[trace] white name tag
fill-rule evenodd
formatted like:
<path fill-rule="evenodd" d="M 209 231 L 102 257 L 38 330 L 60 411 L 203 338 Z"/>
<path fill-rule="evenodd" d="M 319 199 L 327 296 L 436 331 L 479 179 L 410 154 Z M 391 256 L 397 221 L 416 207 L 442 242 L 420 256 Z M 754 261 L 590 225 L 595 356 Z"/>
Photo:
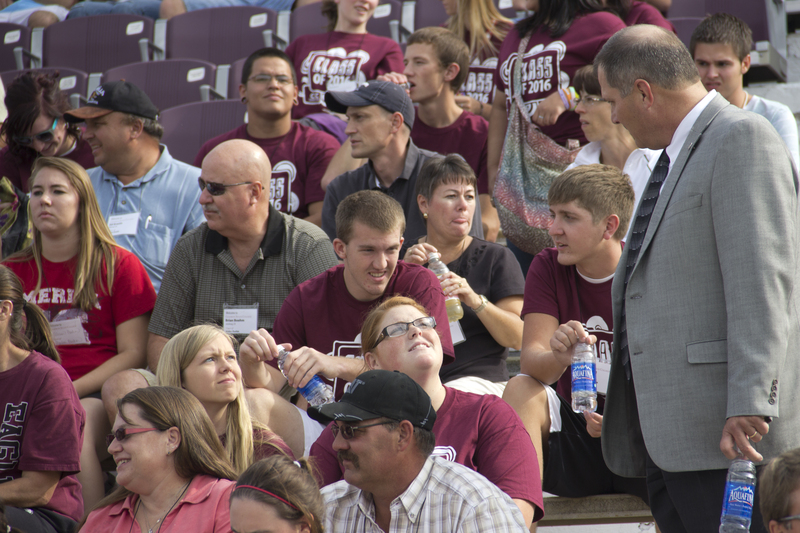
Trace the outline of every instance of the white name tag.
<path fill-rule="evenodd" d="M 138 230 L 138 223 L 140 216 L 140 212 L 127 214 L 110 216 L 108 220 L 108 225 L 112 235 L 114 236 L 121 235 L 136 235 Z"/>
<path fill-rule="evenodd" d="M 598 361 L 596 365 L 597 383 L 597 390 L 598 394 L 606 395 L 607 391 L 610 372 L 610 363 L 606 362 L 602 362 Z"/>
<path fill-rule="evenodd" d="M 258 303 L 251 306 L 229 306 L 225 303 L 224 310 L 224 320 L 223 329 L 230 334 L 242 334 L 247 335 L 252 331 L 258 329 Z"/>
<path fill-rule="evenodd" d="M 57 346 L 64 345 L 74 345 L 81 344 L 86 345 L 90 344 L 87 334 L 83 327 L 81 318 L 74 318 L 63 320 L 50 323 L 51 332 L 54 341 Z"/>
<path fill-rule="evenodd" d="M 449 322 L 452 342 L 454 346 L 463 342 L 466 340 L 464 333 L 459 321 Z"/>

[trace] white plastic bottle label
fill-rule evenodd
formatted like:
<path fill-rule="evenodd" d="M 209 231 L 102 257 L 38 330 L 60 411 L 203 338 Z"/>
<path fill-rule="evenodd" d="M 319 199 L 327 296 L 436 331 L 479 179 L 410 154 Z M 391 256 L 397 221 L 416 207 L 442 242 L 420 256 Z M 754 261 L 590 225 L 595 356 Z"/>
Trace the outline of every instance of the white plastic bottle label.
<path fill-rule="evenodd" d="M 572 389 L 573 393 L 578 392 L 587 392 L 596 393 L 596 365 L 592 362 L 580 362 L 572 364 Z"/>

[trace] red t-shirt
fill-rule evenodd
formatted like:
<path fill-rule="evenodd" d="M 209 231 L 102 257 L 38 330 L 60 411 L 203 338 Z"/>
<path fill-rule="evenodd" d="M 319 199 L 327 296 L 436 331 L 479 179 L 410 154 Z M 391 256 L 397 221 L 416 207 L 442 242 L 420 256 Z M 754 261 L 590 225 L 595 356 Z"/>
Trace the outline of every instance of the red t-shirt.
<path fill-rule="evenodd" d="M 497 69 L 497 56 L 502 46 L 503 41 L 492 35 L 490 41 L 497 51 L 494 54 L 487 50 L 483 50 L 482 52 L 471 59 L 468 76 L 461 88 L 461 94 L 469 96 L 480 102 L 490 104 L 493 102 L 495 86 L 494 80 L 494 76 Z M 498 23 L 497 25 L 509 31 L 513 28 L 508 23 Z M 468 31 L 465 34 L 465 42 L 470 46 L 470 35 Z"/>
<path fill-rule="evenodd" d="M 452 125 L 441 128 L 435 128 L 424 124 L 417 114 L 411 133 L 411 137 L 414 143 L 420 148 L 436 152 L 444 155 L 456 153 L 462 156 L 472 168 L 476 175 L 478 186 L 478 194 L 488 194 L 487 152 L 488 122 L 482 117 L 465 110 Z"/>
<path fill-rule="evenodd" d="M 360 301 L 352 297 L 346 288 L 343 273 L 344 265 L 338 265 L 296 287 L 284 302 L 275 320 L 272 335 L 278 343 L 290 343 L 294 350 L 305 345 L 328 355 L 355 358 L 361 358 L 361 329 L 363 322 L 370 310 L 384 300 L 396 294 L 411 297 L 426 308 L 437 321 L 437 330 L 441 337 L 445 365 L 455 360 L 443 294 L 439 280 L 429 269 L 399 260 L 382 298 L 366 302 Z M 319 376 L 334 387 L 335 399 L 339 400 L 349 382 L 338 378 L 332 380 Z M 277 369 L 277 360 L 272 360 L 270 364 Z"/>
<path fill-rule="evenodd" d="M 436 447 L 431 455 L 443 457 L 477 471 L 493 483 L 511 498 L 529 501 L 535 505 L 535 520 L 543 516 L 543 500 L 537 455 L 529 436 L 518 415 L 506 402 L 494 395 L 478 395 L 445 387 L 446 397 L 441 407 L 437 411 L 433 432 L 436 438 Z M 333 448 L 334 435 L 327 427 L 310 449 L 310 454 L 325 486 L 342 479 L 343 473 Z"/>
<path fill-rule="evenodd" d="M 626 25 L 630 26 L 638 24 L 649 24 L 659 26 L 668 30 L 677 33 L 672 23 L 665 19 L 663 15 L 653 6 L 641 1 L 634 0 L 628 13 L 624 21 Z"/>
<path fill-rule="evenodd" d="M 31 173 L 32 167 L 36 158 L 32 149 L 27 151 L 25 155 L 18 157 L 10 153 L 8 145 L 0 149 L 0 178 L 4 177 L 8 177 L 12 184 L 24 192 L 29 192 L 28 183 Z M 63 156 L 65 159 L 69 159 L 76 162 L 86 169 L 92 168 L 96 166 L 92 153 L 91 148 L 85 140 L 79 139 L 77 144 L 71 152 Z"/>
<path fill-rule="evenodd" d="M 35 303 L 44 310 L 51 323 L 78 318 L 84 339 L 79 343 L 57 345 L 64 367 L 73 381 L 93 370 L 106 361 L 117 355 L 116 326 L 153 310 L 156 297 L 150 278 L 137 257 L 123 248 L 116 247 L 117 260 L 111 295 L 104 290 L 98 293 L 98 304 L 88 313 L 73 306 L 74 276 L 77 257 L 61 263 L 53 263 L 42 257 L 42 283 L 38 294 L 33 294 L 39 277 L 35 261 L 3 263 L 21 279 L 27 301 Z M 103 264 L 101 276 L 105 281 L 106 269 Z"/>
<path fill-rule="evenodd" d="M 545 26 L 540 27 L 530 38 L 527 50 L 523 57 L 522 78 L 522 99 L 530 116 L 534 116 L 537 105 L 559 87 L 569 87 L 576 72 L 581 67 L 592 64 L 596 55 L 611 36 L 626 25 L 616 15 L 606 12 L 596 12 L 576 18 L 566 32 L 555 40 L 550 35 L 549 29 Z M 515 27 L 504 40 L 498 59 L 498 69 L 494 79 L 498 90 L 505 91 L 507 98 L 507 110 L 514 101 L 510 94 L 512 85 L 511 79 L 521 39 Z M 576 112 L 564 112 L 555 125 L 542 128 L 542 132 L 563 145 L 569 139 L 578 139 L 582 144 L 586 142 Z"/>
<path fill-rule="evenodd" d="M 531 263 L 526 280 L 522 316 L 531 313 L 541 313 L 555 317 L 561 325 L 570 320 L 579 320 L 588 334 L 597 336 L 597 356 L 599 361 L 610 363 L 613 337 L 613 313 L 611 295 L 611 289 L 613 278 L 601 283 L 591 283 L 581 276 L 574 265 L 566 266 L 560 265 L 557 260 L 558 251 L 554 248 L 548 248 L 536 255 Z M 556 391 L 566 399 L 571 399 L 571 372 L 564 372 L 556 384 Z M 604 397 L 598 396 L 598 412 L 602 412 Z"/>
<path fill-rule="evenodd" d="M 43 507 L 54 511 L 78 521 L 83 514 L 83 503 L 80 485 L 75 475 L 80 469 L 80 452 L 86 415 L 70 379 L 62 367 L 47 357 L 37 352 L 32 352 L 21 363 L 10 369 L 0 373 L 0 412 L 3 416 L 0 437 L 0 483 L 20 478 L 25 471 L 46 471 L 63 473 L 49 502 Z"/>
<path fill-rule="evenodd" d="M 308 217 L 308 205 L 315 202 L 323 202 L 324 192 L 320 185 L 321 179 L 333 156 L 340 147 L 339 142 L 330 134 L 293 122 L 290 130 L 286 135 L 268 139 L 256 138 L 249 135 L 245 124 L 231 131 L 207 141 L 201 148 L 194 161 L 194 166 L 201 168 L 204 157 L 214 148 L 223 142 L 233 139 L 246 139 L 260 146 L 268 156 L 273 167 L 270 185 L 270 201 L 277 210 L 301 218 Z"/>
<path fill-rule="evenodd" d="M 294 107 L 293 118 L 298 119 L 312 113 L 322 112 L 324 108 L 324 96 L 326 91 L 353 91 L 364 82 L 375 79 L 380 75 L 392 72 L 400 72 L 404 71 L 403 54 L 398 44 L 391 39 L 369 34 L 353 34 L 335 31 L 321 34 L 299 36 L 286 49 L 287 55 L 292 58 L 298 79 L 299 93 L 299 105 Z"/>

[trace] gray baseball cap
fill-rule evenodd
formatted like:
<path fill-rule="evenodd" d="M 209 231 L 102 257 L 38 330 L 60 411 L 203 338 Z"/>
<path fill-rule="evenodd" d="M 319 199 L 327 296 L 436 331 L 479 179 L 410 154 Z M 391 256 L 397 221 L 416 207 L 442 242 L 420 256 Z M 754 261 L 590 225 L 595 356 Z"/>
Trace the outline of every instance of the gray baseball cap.
<path fill-rule="evenodd" d="M 414 123 L 415 113 L 413 103 L 404 88 L 392 82 L 372 80 L 361 85 L 355 91 L 343 92 L 334 92 L 330 91 L 325 94 L 325 104 L 331 111 L 344 114 L 348 107 L 363 107 L 373 105 L 379 105 L 391 113 L 398 112 L 402 114 L 405 124 L 411 129 Z"/>

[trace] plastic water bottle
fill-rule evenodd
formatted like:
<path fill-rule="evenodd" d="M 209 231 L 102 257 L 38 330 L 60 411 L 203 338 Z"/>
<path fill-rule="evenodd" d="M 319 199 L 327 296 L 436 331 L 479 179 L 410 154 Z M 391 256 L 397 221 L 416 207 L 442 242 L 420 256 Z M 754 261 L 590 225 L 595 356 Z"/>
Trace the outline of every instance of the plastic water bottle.
<path fill-rule="evenodd" d="M 457 296 L 450 295 L 452 296 L 445 296 L 446 309 L 449 322 L 454 322 L 460 320 L 464 315 L 460 300 Z M 428 253 L 428 261 L 429 269 L 435 273 L 441 282 L 443 276 L 449 272 L 449 268 L 441 261 L 439 253 L 435 252 Z"/>
<path fill-rule="evenodd" d="M 728 471 L 723 505 L 720 524 L 719 533 L 736 533 L 749 532 L 752 517 L 756 479 L 756 469 L 754 463 L 741 455 L 732 461 Z"/>
<path fill-rule="evenodd" d="M 297 389 L 310 405 L 316 407 L 329 403 L 333 401 L 333 391 L 331 387 L 323 381 L 317 374 L 304 386 Z M 282 346 L 278 346 L 279 353 L 278 360 L 278 366 L 282 373 L 285 360 L 288 353 Z"/>
<path fill-rule="evenodd" d="M 597 405 L 597 392 L 596 359 L 593 346 L 585 343 L 580 342 L 575 345 L 571 368 L 572 376 L 572 410 L 577 413 L 596 411 Z"/>

